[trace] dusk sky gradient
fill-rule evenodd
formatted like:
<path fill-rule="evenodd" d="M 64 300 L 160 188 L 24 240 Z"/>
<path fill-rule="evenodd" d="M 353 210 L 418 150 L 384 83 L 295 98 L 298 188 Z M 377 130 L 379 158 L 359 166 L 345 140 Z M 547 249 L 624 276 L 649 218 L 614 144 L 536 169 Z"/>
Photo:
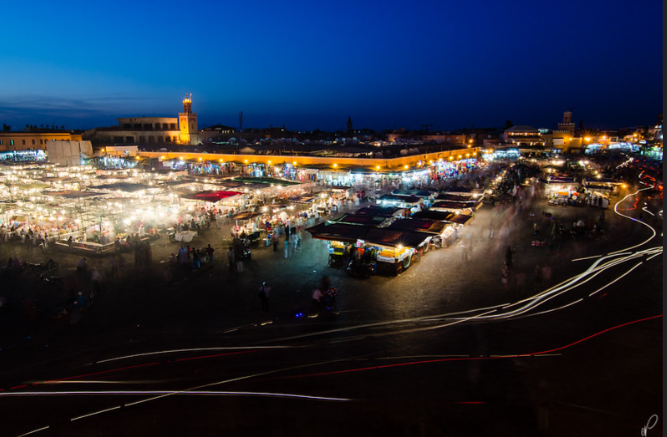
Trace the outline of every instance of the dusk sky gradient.
<path fill-rule="evenodd" d="M 22 130 L 25 124 L 55 124 L 74 129 L 116 125 L 116 117 L 147 116 L 177 117 L 185 92 L 192 93 L 193 109 L 198 115 L 200 128 L 219 123 L 238 128 L 238 111 L 244 112 L 244 127 L 284 126 L 294 130 L 343 130 L 350 115 L 356 128 L 386 129 L 433 124 L 432 130 L 451 130 L 464 127 L 502 127 L 509 118 L 513 123 L 554 129 L 566 109 L 573 108 L 573 121 L 601 129 L 653 124 L 663 107 L 663 5 L 659 0 L 555 1 L 302 1 L 125 1 L 40 1 L 3 3 L 2 49 L 0 75 L 0 121 Z"/>

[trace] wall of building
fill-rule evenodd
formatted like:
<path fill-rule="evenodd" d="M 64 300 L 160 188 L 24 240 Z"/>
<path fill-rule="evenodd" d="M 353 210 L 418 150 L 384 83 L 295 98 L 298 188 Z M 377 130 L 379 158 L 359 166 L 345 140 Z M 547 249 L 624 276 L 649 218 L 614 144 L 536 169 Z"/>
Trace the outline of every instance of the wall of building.
<path fill-rule="evenodd" d="M 157 131 L 145 130 L 126 130 L 110 129 L 108 130 L 100 129 L 85 132 L 85 138 L 99 145 L 124 145 L 122 144 L 135 145 L 141 144 L 152 145 L 179 143 L 180 130 Z"/>
<path fill-rule="evenodd" d="M 81 135 L 68 133 L 41 133 L 19 132 L 2 132 L 0 135 L 0 151 L 39 149 L 46 150 L 46 141 L 62 141 L 81 140 Z"/>
<path fill-rule="evenodd" d="M 346 167 L 358 166 L 360 167 L 375 168 L 381 171 L 399 171 L 404 170 L 406 165 L 411 169 L 420 166 L 427 166 L 431 163 L 439 160 L 452 161 L 480 156 L 481 149 L 476 147 L 405 156 L 390 159 L 378 158 L 354 158 L 284 155 L 225 154 L 162 152 L 138 152 L 137 156 L 161 159 L 201 160 L 212 162 L 234 162 L 240 165 L 252 164 L 279 165 L 286 163 L 294 163 L 298 166 L 303 165 L 322 165 Z"/>
<path fill-rule="evenodd" d="M 82 156 L 87 157 L 92 157 L 93 153 L 92 145 L 90 141 L 47 141 L 46 148 L 49 162 L 58 164 L 62 166 L 74 166 L 81 165 Z"/>

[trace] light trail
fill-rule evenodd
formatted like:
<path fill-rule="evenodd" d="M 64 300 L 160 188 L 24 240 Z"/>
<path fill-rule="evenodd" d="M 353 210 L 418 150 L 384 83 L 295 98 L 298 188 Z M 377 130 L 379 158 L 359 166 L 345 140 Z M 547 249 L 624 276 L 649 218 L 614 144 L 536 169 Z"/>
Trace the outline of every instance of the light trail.
<path fill-rule="evenodd" d="M 608 283 L 590 294 L 589 293 L 589 297 L 594 295 L 595 294 L 611 285 L 624 277 L 642 264 L 643 263 L 638 263 L 613 281 Z"/>
<path fill-rule="evenodd" d="M 70 419 L 70 421 L 74 421 L 89 417 L 107 412 L 119 409 L 121 408 L 120 406 L 116 406 L 114 407 L 113 407 L 98 411 L 80 416 L 76 417 Z M 89 393 L 92 394 L 94 393 Z"/>
<path fill-rule="evenodd" d="M 470 361 L 493 360 L 512 358 L 516 358 L 533 357 L 553 354 L 554 352 L 564 350 L 576 345 L 613 330 L 634 324 L 663 317 L 661 313 L 660 315 L 652 316 L 628 322 L 608 328 L 563 346 L 544 351 L 520 354 L 508 355 L 469 357 L 458 357 L 435 359 L 373 366 L 325 372 L 278 377 L 273 379 L 293 379 L 311 377 L 327 376 L 367 371 L 401 367 L 424 364 L 460 361 Z"/>
<path fill-rule="evenodd" d="M 96 361 L 96 364 L 99 364 L 108 362 L 128 359 L 133 358 L 169 354 L 188 352 L 213 351 L 232 350 L 244 350 L 251 349 L 249 350 L 270 349 L 277 349 L 292 348 L 297 346 L 262 346 L 244 347 L 241 346 L 237 347 L 222 347 L 200 348 L 178 349 L 158 351 L 129 355 L 117 357 Z"/>
<path fill-rule="evenodd" d="M 634 193 L 628 195 L 624 198 L 615 204 L 614 209 L 615 213 L 623 217 L 625 217 L 633 221 L 640 223 L 645 226 L 651 230 L 653 235 L 645 241 L 634 246 L 628 247 L 618 251 L 610 253 L 611 254 L 618 252 L 626 251 L 632 249 L 639 247 L 647 243 L 654 238 L 657 234 L 654 228 L 640 220 L 634 218 L 630 216 L 623 214 L 618 211 L 618 205 L 628 197 L 637 194 L 641 191 L 648 190 L 652 189 L 652 187 L 648 187 L 639 190 Z"/>
<path fill-rule="evenodd" d="M 44 427 L 30 431 L 26 433 L 22 434 L 16 437 L 24 437 L 38 432 L 46 430 L 50 428 L 50 426 L 46 426 Z"/>
<path fill-rule="evenodd" d="M 344 402 L 353 400 L 349 398 L 342 398 L 296 394 L 284 393 L 262 392 L 228 391 L 209 391 L 187 390 L 153 390 L 151 391 L 56 391 L 34 392 L 19 392 L 7 393 L 6 396 L 17 397 L 50 397 L 73 396 L 135 396 L 158 395 L 197 396 L 248 396 L 263 397 L 286 398 Z M 72 418 L 69 421 L 73 421 L 121 408 L 120 405 L 105 409 Z"/>

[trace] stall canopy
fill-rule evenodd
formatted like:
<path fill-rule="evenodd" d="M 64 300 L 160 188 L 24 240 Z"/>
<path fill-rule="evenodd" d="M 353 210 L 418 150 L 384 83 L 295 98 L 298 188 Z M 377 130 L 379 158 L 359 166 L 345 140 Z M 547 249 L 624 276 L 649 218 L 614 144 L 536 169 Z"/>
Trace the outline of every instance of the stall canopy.
<path fill-rule="evenodd" d="M 190 195 L 184 195 L 180 197 L 186 199 L 195 200 L 199 200 L 213 203 L 235 196 L 243 194 L 243 193 L 235 191 L 205 191 Z"/>
<path fill-rule="evenodd" d="M 371 244 L 376 244 L 381 246 L 390 247 L 405 246 L 403 247 L 417 248 L 423 244 L 433 236 L 430 235 L 416 232 L 392 230 L 385 228 L 370 228 L 365 238 L 366 243 Z"/>
<path fill-rule="evenodd" d="M 387 247 L 396 247 L 400 246 L 417 248 L 429 239 L 432 235 L 422 232 L 402 231 L 362 226 L 358 226 L 340 223 L 329 224 L 325 222 L 306 229 L 311 234 L 313 238 L 325 240 L 337 241 L 349 243 L 356 243 L 359 239 L 369 244 Z"/>
<path fill-rule="evenodd" d="M 391 221 L 391 217 L 385 216 L 384 215 L 376 216 L 368 214 L 358 214 L 346 213 L 344 215 L 329 221 L 332 223 L 343 223 L 352 225 L 367 226 L 382 226 L 387 225 Z"/>
<path fill-rule="evenodd" d="M 261 213 L 255 212 L 242 212 L 231 217 L 232 219 L 237 220 L 248 220 L 262 215 Z"/>
<path fill-rule="evenodd" d="M 312 236 L 314 238 L 318 239 L 354 243 L 358 240 L 364 240 L 369 228 L 361 226 L 357 226 L 345 224 L 333 223 L 331 224 L 324 222 L 306 229 Z"/>
<path fill-rule="evenodd" d="M 432 195 L 438 194 L 434 191 L 429 190 L 413 189 L 396 189 L 391 192 L 392 195 L 401 196 L 415 196 L 424 198 L 428 198 L 434 196 Z"/>
<path fill-rule="evenodd" d="M 149 189 L 155 188 L 154 186 L 150 186 L 142 184 L 131 183 L 119 182 L 120 183 L 98 185 L 89 187 L 91 189 L 108 190 L 118 190 L 126 192 L 134 192 Z"/>
<path fill-rule="evenodd" d="M 365 214 L 379 216 L 388 216 L 399 217 L 403 215 L 405 208 L 395 207 L 369 206 L 357 209 L 356 214 Z"/>
<path fill-rule="evenodd" d="M 471 203 L 469 202 L 440 201 L 439 201 L 437 201 L 430 207 L 438 210 L 459 210 L 468 208 L 472 209 L 476 207 L 476 202 Z"/>
<path fill-rule="evenodd" d="M 69 199 L 74 199 L 90 197 L 100 196 L 100 193 L 93 192 L 87 191 L 50 191 L 46 193 L 52 196 L 56 196 Z"/>
<path fill-rule="evenodd" d="M 464 202 L 475 203 L 477 202 L 473 200 L 471 195 L 466 195 L 462 196 L 451 194 L 440 194 L 434 199 L 437 201 L 445 201 Z"/>
<path fill-rule="evenodd" d="M 421 232 L 434 235 L 438 235 L 442 234 L 447 225 L 444 222 L 436 220 L 420 219 L 405 219 L 401 220 L 398 220 L 392 223 L 387 229 L 402 231 L 408 231 Z"/>
<path fill-rule="evenodd" d="M 290 181 L 282 179 L 274 178 L 261 178 L 245 177 L 240 178 L 235 178 L 232 180 L 244 183 L 256 184 L 271 185 L 271 184 L 283 186 L 300 185 L 300 182 Z"/>
<path fill-rule="evenodd" d="M 295 197 L 289 199 L 289 200 L 294 203 L 304 204 L 307 203 L 314 201 L 315 197 L 309 197 L 297 196 Z"/>
<path fill-rule="evenodd" d="M 473 218 L 472 216 L 463 214 L 457 214 L 447 220 L 450 221 L 448 222 L 455 223 L 465 225 L 470 222 Z"/>
<path fill-rule="evenodd" d="M 384 204 L 395 205 L 418 205 L 423 199 L 414 195 L 410 196 L 406 196 L 389 194 L 385 194 L 377 199 L 378 203 Z"/>
<path fill-rule="evenodd" d="M 425 211 L 420 211 L 413 214 L 412 217 L 414 219 L 427 219 L 443 221 L 447 221 L 451 218 L 455 216 L 455 214 L 448 212 L 428 210 L 423 210 Z"/>

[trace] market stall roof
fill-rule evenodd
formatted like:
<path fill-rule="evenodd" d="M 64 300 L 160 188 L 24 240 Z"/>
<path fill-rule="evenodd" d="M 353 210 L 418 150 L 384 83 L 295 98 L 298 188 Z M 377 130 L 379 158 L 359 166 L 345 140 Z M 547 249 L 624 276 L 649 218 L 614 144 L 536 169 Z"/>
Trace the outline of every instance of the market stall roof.
<path fill-rule="evenodd" d="M 187 195 L 182 195 L 181 198 L 193 200 L 200 200 L 210 202 L 216 202 L 235 196 L 243 194 L 243 193 L 236 191 L 204 191 L 199 193 Z"/>
<path fill-rule="evenodd" d="M 371 244 L 376 244 L 387 247 L 396 247 L 400 245 L 407 247 L 416 248 L 423 244 L 428 239 L 432 236 L 425 233 L 393 230 L 385 228 L 369 228 L 367 235 L 363 240 Z"/>
<path fill-rule="evenodd" d="M 300 182 L 285 180 L 286 179 L 270 178 L 263 178 L 245 177 L 240 178 L 234 178 L 233 181 L 238 181 L 244 183 L 257 184 L 272 185 L 270 184 L 277 185 L 285 186 L 296 185 L 300 185 Z"/>
<path fill-rule="evenodd" d="M 594 178 L 592 179 L 584 179 L 583 182 L 586 186 L 590 185 L 601 184 L 621 184 L 618 181 L 610 178 Z"/>
<path fill-rule="evenodd" d="M 431 197 L 437 193 L 435 191 L 416 189 L 396 189 L 391 192 L 392 195 L 401 196 L 415 196 L 423 198 Z"/>
<path fill-rule="evenodd" d="M 297 196 L 293 198 L 288 199 L 290 200 L 290 202 L 298 203 L 302 204 L 311 202 L 316 198 L 314 197 L 307 197 L 301 196 Z"/>
<path fill-rule="evenodd" d="M 469 202 L 443 201 L 436 201 L 431 208 L 447 209 L 451 210 L 455 210 L 467 208 L 472 208 L 475 206 Z"/>
<path fill-rule="evenodd" d="M 172 186 L 189 185 L 195 182 L 191 180 L 180 179 L 182 180 L 162 181 L 158 183 L 161 185 Z"/>
<path fill-rule="evenodd" d="M 257 212 L 243 212 L 235 215 L 231 217 L 232 219 L 237 220 L 248 220 L 262 215 L 261 213 Z"/>
<path fill-rule="evenodd" d="M 445 201 L 464 202 L 468 202 L 475 203 L 475 200 L 472 199 L 472 195 L 462 195 L 444 194 L 440 194 L 434 199 L 437 201 Z"/>
<path fill-rule="evenodd" d="M 56 196 L 69 199 L 84 198 L 89 197 L 100 196 L 100 193 L 88 191 L 73 191 L 67 190 L 69 191 L 49 191 L 45 194 L 52 196 Z"/>
<path fill-rule="evenodd" d="M 324 222 L 306 229 L 307 232 L 311 233 L 312 237 L 317 239 L 355 243 L 358 240 L 364 240 L 368 230 L 373 228 L 339 223 L 330 223 Z"/>
<path fill-rule="evenodd" d="M 429 219 L 443 221 L 447 221 L 451 218 L 455 216 L 455 213 L 440 211 L 426 210 L 416 212 L 412 215 L 413 219 Z"/>
<path fill-rule="evenodd" d="M 459 187 L 450 187 L 445 190 L 444 189 L 444 193 L 449 194 L 468 195 L 472 195 L 473 191 L 473 189 L 471 188 Z"/>
<path fill-rule="evenodd" d="M 355 211 L 356 214 L 366 214 L 380 216 L 401 216 L 406 208 L 394 207 L 370 206 L 366 206 Z"/>
<path fill-rule="evenodd" d="M 98 185 L 89 187 L 90 189 L 103 190 L 118 190 L 128 192 L 134 192 L 149 189 L 155 188 L 154 186 L 150 186 L 142 184 L 133 183 L 119 182 L 120 183 Z"/>
<path fill-rule="evenodd" d="M 417 204 L 422 201 L 422 197 L 412 196 L 402 196 L 390 194 L 385 194 L 378 198 L 379 201 L 399 202 L 407 204 Z"/>
<path fill-rule="evenodd" d="M 570 177 L 551 177 L 550 179 L 546 181 L 549 184 L 576 184 L 578 183 L 574 178 Z"/>
<path fill-rule="evenodd" d="M 459 224 L 464 225 L 468 224 L 473 218 L 471 215 L 460 214 L 456 214 L 448 220 L 450 222 Z"/>
<path fill-rule="evenodd" d="M 327 240 L 354 243 L 359 239 L 368 243 L 388 247 L 396 247 L 400 245 L 415 248 L 421 245 L 432 236 L 422 232 L 400 231 L 379 228 L 358 226 L 340 223 L 329 224 L 324 222 L 305 230 L 312 234 L 313 238 Z"/>
<path fill-rule="evenodd" d="M 343 223 L 352 225 L 365 226 L 381 226 L 386 224 L 392 218 L 384 215 L 376 216 L 368 214 L 359 214 L 347 213 L 339 217 L 328 221 L 334 223 Z"/>
<path fill-rule="evenodd" d="M 426 219 L 405 219 L 394 221 L 387 229 L 402 231 L 406 231 L 423 232 L 428 234 L 439 235 L 441 234 L 447 226 L 444 222 L 436 220 Z"/>

